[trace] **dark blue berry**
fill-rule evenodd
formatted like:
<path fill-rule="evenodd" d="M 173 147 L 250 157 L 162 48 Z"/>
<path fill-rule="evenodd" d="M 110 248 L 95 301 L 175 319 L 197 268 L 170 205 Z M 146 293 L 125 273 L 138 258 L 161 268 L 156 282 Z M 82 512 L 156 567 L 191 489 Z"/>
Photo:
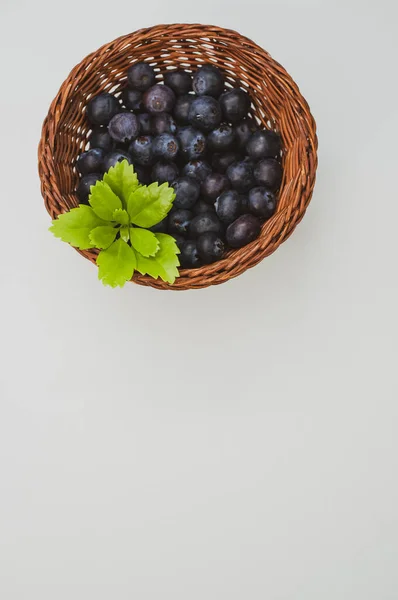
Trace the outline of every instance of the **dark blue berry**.
<path fill-rule="evenodd" d="M 183 174 L 186 176 L 190 176 L 196 178 L 200 181 L 204 181 L 204 180 L 211 172 L 211 168 L 208 163 L 201 159 L 196 159 L 188 162 L 183 169 Z"/>
<path fill-rule="evenodd" d="M 228 178 L 224 174 L 218 173 L 210 173 L 202 183 L 201 190 L 203 195 L 206 200 L 212 203 L 225 191 L 230 188 L 230 184 Z"/>
<path fill-rule="evenodd" d="M 220 195 L 217 199 L 215 203 L 215 207 L 217 215 L 223 223 L 229 224 L 236 220 L 240 216 L 241 212 L 241 198 L 239 194 L 236 190 L 229 190 Z"/>
<path fill-rule="evenodd" d="M 180 248 L 181 252 L 179 256 L 179 260 L 183 268 L 197 268 L 202 266 L 202 262 L 199 256 L 196 241 L 191 240 L 187 240 Z"/>
<path fill-rule="evenodd" d="M 189 125 L 189 110 L 193 101 L 196 97 L 192 95 L 183 95 L 177 97 L 173 112 L 175 120 L 182 125 Z"/>
<path fill-rule="evenodd" d="M 220 105 L 218 101 L 210 96 L 200 96 L 195 98 L 191 104 L 189 111 L 189 120 L 190 124 L 204 131 L 209 132 L 220 125 L 222 115 Z"/>
<path fill-rule="evenodd" d="M 94 125 L 108 125 L 111 120 L 120 110 L 120 104 L 117 98 L 108 93 L 103 93 L 96 96 L 89 101 L 87 108 L 87 116 L 90 123 Z"/>
<path fill-rule="evenodd" d="M 190 223 L 193 217 L 193 213 L 189 210 L 183 209 L 177 209 L 171 211 L 169 215 L 168 224 L 168 230 L 171 234 L 176 233 L 182 235 L 187 235 Z"/>
<path fill-rule="evenodd" d="M 155 164 L 152 170 L 152 180 L 161 184 L 166 182 L 170 184 L 178 178 L 179 174 L 178 166 L 171 162 L 160 161 Z"/>
<path fill-rule="evenodd" d="M 147 113 L 141 113 L 137 115 L 137 118 L 141 135 L 151 135 L 152 131 L 152 120 L 151 116 Z"/>
<path fill-rule="evenodd" d="M 109 153 L 105 156 L 103 164 L 106 173 L 110 168 L 115 166 L 118 162 L 122 162 L 123 160 L 127 160 L 130 165 L 132 161 L 129 154 L 116 150 Z"/>
<path fill-rule="evenodd" d="M 234 89 L 223 93 L 219 100 L 223 115 L 226 120 L 231 122 L 236 123 L 246 117 L 249 111 L 251 102 L 247 93 L 240 89 Z"/>
<path fill-rule="evenodd" d="M 261 224 L 258 218 L 250 214 L 246 214 L 241 216 L 228 227 L 226 233 L 226 237 L 228 245 L 233 248 L 240 248 L 252 242 L 259 236 L 261 229 Z"/>
<path fill-rule="evenodd" d="M 174 238 L 177 245 L 181 252 L 181 249 L 183 245 L 186 241 L 185 237 L 177 233 L 173 233 L 172 236 Z"/>
<path fill-rule="evenodd" d="M 140 110 L 143 105 L 142 92 L 128 88 L 125 88 L 122 93 L 122 101 L 125 107 L 130 110 Z"/>
<path fill-rule="evenodd" d="M 249 156 L 255 161 L 265 158 L 275 158 L 280 155 L 281 145 L 280 137 L 277 133 L 267 130 L 260 130 L 253 133 L 246 145 L 246 149 Z"/>
<path fill-rule="evenodd" d="M 167 233 L 168 227 L 168 217 L 167 217 L 161 221 L 157 224 L 148 229 L 154 233 Z"/>
<path fill-rule="evenodd" d="M 196 203 L 193 208 L 192 211 L 196 216 L 211 212 L 209 213 L 215 213 L 215 206 L 206 202 L 202 199 L 201 199 L 196 202 Z"/>
<path fill-rule="evenodd" d="M 217 261 L 221 259 L 224 253 L 225 249 L 224 243 L 220 237 L 215 233 L 211 232 L 207 232 L 200 236 L 197 241 L 197 245 L 198 253 L 200 257 L 205 264 L 210 264 Z"/>
<path fill-rule="evenodd" d="M 255 181 L 253 171 L 253 167 L 251 163 L 247 161 L 241 161 L 232 164 L 228 167 L 227 171 L 227 175 L 233 187 L 237 190 L 241 192 L 246 192 L 250 190 L 255 185 Z"/>
<path fill-rule="evenodd" d="M 156 80 L 155 70 L 149 64 L 142 62 L 138 62 L 140 63 L 136 63 L 129 68 L 127 74 L 128 84 L 132 89 L 137 90 L 141 92 L 145 91 L 155 84 Z"/>
<path fill-rule="evenodd" d="M 235 142 L 235 132 L 232 126 L 224 123 L 217 128 L 210 132 L 208 136 L 208 146 L 211 151 L 219 153 L 223 153 L 233 149 Z"/>
<path fill-rule="evenodd" d="M 225 173 L 230 165 L 237 162 L 241 159 L 241 155 L 236 152 L 228 152 L 224 154 L 214 154 L 212 161 L 212 167 L 216 172 Z"/>
<path fill-rule="evenodd" d="M 173 90 L 176 95 L 180 95 L 187 94 L 192 88 L 192 76 L 188 72 L 181 70 L 167 71 L 164 76 L 164 83 Z"/>
<path fill-rule="evenodd" d="M 252 134 L 256 131 L 257 127 L 253 119 L 244 119 L 235 126 L 235 130 L 236 142 L 237 146 L 241 149 L 244 149 Z"/>
<path fill-rule="evenodd" d="M 220 221 L 217 216 L 214 212 L 208 212 L 195 216 L 192 220 L 189 229 L 190 236 L 195 239 L 203 234 L 208 232 L 212 232 L 218 234 L 222 234 L 222 226 Z"/>
<path fill-rule="evenodd" d="M 179 148 L 179 144 L 177 138 L 167 132 L 156 137 L 153 142 L 153 153 L 158 159 L 162 159 L 171 161 L 174 160 L 178 153 Z"/>
<path fill-rule="evenodd" d="M 224 75 L 216 66 L 210 65 L 204 65 L 195 72 L 193 79 L 193 89 L 198 96 L 212 96 L 216 98 L 220 96 L 224 89 Z"/>
<path fill-rule="evenodd" d="M 176 208 L 187 209 L 191 209 L 199 199 L 200 191 L 200 185 L 198 181 L 190 177 L 181 177 L 172 183 L 172 186 L 176 195 L 173 205 Z"/>
<path fill-rule="evenodd" d="M 76 167 L 80 174 L 85 175 L 92 173 L 97 173 L 103 171 L 103 164 L 105 153 L 103 149 L 95 148 L 82 153 L 78 158 L 76 163 Z"/>
<path fill-rule="evenodd" d="M 144 166 L 149 166 L 154 163 L 153 140 L 152 136 L 140 136 L 132 142 L 129 148 L 129 154 L 131 155 L 133 164 Z"/>
<path fill-rule="evenodd" d="M 206 152 L 206 137 L 202 132 L 190 126 L 184 127 L 178 129 L 177 135 L 180 145 L 181 156 L 186 161 L 197 159 L 203 156 Z"/>
<path fill-rule="evenodd" d="M 272 191 L 276 191 L 280 187 L 282 180 L 282 168 L 278 161 L 274 159 L 262 159 L 254 168 L 254 174 L 256 181 L 260 186 L 264 186 Z"/>
<path fill-rule="evenodd" d="M 248 195 L 246 194 L 240 194 L 241 212 L 241 214 L 246 214 L 250 212 L 249 209 Z"/>
<path fill-rule="evenodd" d="M 91 149 L 98 148 L 102 148 L 106 153 L 112 150 L 114 146 L 114 142 L 110 136 L 108 130 L 102 127 L 95 127 L 93 130 L 91 135 L 89 139 Z"/>
<path fill-rule="evenodd" d="M 143 185 L 148 185 L 153 182 L 152 181 L 151 172 L 150 168 L 141 166 L 142 165 L 134 164 L 134 169 L 137 175 L 139 183 Z"/>
<path fill-rule="evenodd" d="M 158 114 L 166 112 L 171 112 L 175 103 L 175 94 L 170 88 L 164 85 L 157 84 L 147 90 L 144 95 L 144 105 L 147 111 L 152 114 Z"/>
<path fill-rule="evenodd" d="M 165 113 L 161 113 L 161 114 L 153 116 L 152 121 L 152 131 L 154 135 L 160 135 L 164 133 L 168 133 L 175 134 L 177 130 L 177 126 L 173 118 L 170 114 Z"/>
<path fill-rule="evenodd" d="M 77 189 L 77 195 L 80 203 L 84 204 L 88 204 L 88 199 L 90 192 L 91 187 L 95 185 L 97 181 L 100 181 L 104 176 L 100 173 L 91 173 L 91 174 L 83 176 L 79 182 Z"/>
<path fill-rule="evenodd" d="M 125 143 L 130 141 L 138 136 L 139 132 L 139 126 L 138 121 L 136 115 L 129 113 L 121 113 L 114 116 L 110 122 L 108 126 L 108 130 L 111 137 L 113 139 L 117 142 Z"/>
<path fill-rule="evenodd" d="M 275 212 L 277 203 L 276 196 L 270 191 L 263 187 L 257 187 L 250 190 L 248 198 L 248 203 L 249 211 L 255 215 L 264 219 L 269 219 Z"/>

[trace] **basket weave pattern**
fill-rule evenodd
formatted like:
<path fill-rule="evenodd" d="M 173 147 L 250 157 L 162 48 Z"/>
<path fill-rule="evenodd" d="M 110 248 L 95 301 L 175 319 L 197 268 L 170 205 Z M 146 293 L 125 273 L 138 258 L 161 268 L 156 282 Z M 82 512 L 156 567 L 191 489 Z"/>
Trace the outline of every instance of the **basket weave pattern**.
<path fill-rule="evenodd" d="M 220 284 L 252 267 L 276 250 L 281 243 L 288 238 L 303 217 L 313 192 L 317 165 L 317 140 L 315 123 L 307 103 L 291 77 L 269 54 L 250 40 L 233 31 L 212 26 L 176 24 L 143 29 L 117 39 L 88 56 L 72 70 L 52 103 L 44 123 L 39 149 L 39 170 L 42 192 L 47 210 L 53 219 L 79 204 L 75 192 L 79 177 L 74 167 L 78 154 L 86 148 L 90 129 L 84 110 L 89 99 L 102 91 L 117 93 L 125 86 L 128 68 L 133 62 L 145 60 L 159 70 L 158 79 L 171 66 L 193 71 L 203 63 L 214 63 L 225 71 L 227 86 L 239 86 L 248 91 L 253 102 L 252 113 L 263 126 L 278 131 L 282 137 L 284 174 L 276 213 L 263 227 L 259 238 L 243 248 L 228 252 L 223 260 L 203 268 L 180 271 L 181 275 L 173 285 L 136 273 L 133 278 L 134 282 L 160 289 L 186 290 Z M 97 250 L 78 251 L 91 261 L 96 262 Z"/>

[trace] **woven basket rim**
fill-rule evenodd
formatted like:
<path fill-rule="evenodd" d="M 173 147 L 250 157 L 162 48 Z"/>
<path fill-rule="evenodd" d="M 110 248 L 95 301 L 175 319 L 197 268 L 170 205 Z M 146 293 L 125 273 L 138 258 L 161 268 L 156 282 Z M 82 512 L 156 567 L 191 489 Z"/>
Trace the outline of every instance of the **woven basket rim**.
<path fill-rule="evenodd" d="M 316 176 L 318 144 L 315 121 L 307 103 L 301 94 L 297 85 L 287 72 L 269 53 L 247 37 L 233 30 L 211 25 L 194 24 L 155 25 L 121 36 L 90 53 L 71 70 L 51 104 L 43 125 L 38 151 L 39 159 L 39 171 L 42 193 L 48 213 L 53 218 L 71 208 L 71 202 L 67 202 L 61 190 L 58 178 L 55 146 L 62 119 L 74 97 L 74 90 L 92 66 L 98 67 L 110 60 L 113 52 L 131 51 L 131 45 L 136 44 L 134 59 L 141 60 L 140 50 L 145 50 L 148 44 L 187 41 L 225 45 L 220 52 L 234 52 L 245 61 L 245 67 L 238 64 L 237 69 L 253 69 L 260 74 L 258 78 L 272 76 L 272 91 L 282 108 L 283 122 L 277 123 L 284 142 L 283 129 L 284 125 L 289 134 L 295 125 L 299 136 L 293 138 L 283 158 L 284 172 L 288 164 L 292 166 L 282 185 L 277 211 L 273 217 L 264 224 L 259 238 L 244 248 L 229 251 L 224 259 L 209 266 L 188 270 L 182 268 L 174 286 L 136 273 L 132 279 L 136 283 L 162 289 L 181 290 L 202 288 L 225 282 L 257 264 L 264 258 L 274 252 L 292 233 L 304 215 L 312 196 Z M 98 251 L 77 251 L 94 263 Z M 210 55 L 204 62 L 215 62 Z M 234 79 L 243 85 L 243 78 Z M 261 62 L 267 64 L 261 71 Z M 241 70 L 242 77 L 247 75 Z M 195 55 L 195 60 L 201 59 Z"/>

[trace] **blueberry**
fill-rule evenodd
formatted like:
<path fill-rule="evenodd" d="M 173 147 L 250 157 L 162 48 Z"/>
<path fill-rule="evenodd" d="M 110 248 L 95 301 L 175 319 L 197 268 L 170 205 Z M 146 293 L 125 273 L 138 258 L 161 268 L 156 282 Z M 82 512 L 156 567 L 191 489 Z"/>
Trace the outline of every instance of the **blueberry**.
<path fill-rule="evenodd" d="M 189 109 L 189 120 L 190 124 L 206 132 L 208 132 L 217 127 L 221 121 L 221 109 L 218 101 L 210 96 L 199 96 L 193 100 Z"/>
<path fill-rule="evenodd" d="M 140 110 L 143 105 L 142 93 L 140 91 L 134 90 L 127 88 L 125 88 L 122 93 L 122 101 L 125 107 L 130 110 Z"/>
<path fill-rule="evenodd" d="M 202 132 L 190 126 L 184 127 L 178 129 L 177 135 L 180 145 L 181 156 L 186 161 L 201 158 L 206 152 L 206 137 Z"/>
<path fill-rule="evenodd" d="M 160 161 L 155 164 L 152 170 L 152 180 L 161 184 L 166 182 L 170 184 L 178 178 L 179 174 L 178 166 L 171 162 Z"/>
<path fill-rule="evenodd" d="M 136 164 L 134 164 L 134 169 L 137 175 L 139 183 L 143 185 L 148 185 L 153 182 L 152 181 L 151 175 L 151 171 L 149 168 Z"/>
<path fill-rule="evenodd" d="M 91 135 L 89 139 L 91 149 L 98 148 L 102 148 L 106 153 L 112 150 L 114 146 L 114 142 L 110 136 L 106 128 L 100 127 L 95 127 L 93 130 Z"/>
<path fill-rule="evenodd" d="M 188 176 L 194 177 L 199 180 L 202 181 L 211 173 L 211 169 L 207 162 L 201 159 L 196 159 L 188 162 L 183 169 L 183 175 Z"/>
<path fill-rule="evenodd" d="M 141 135 L 151 135 L 152 131 L 152 120 L 151 116 L 147 113 L 142 113 L 137 115 L 137 118 Z"/>
<path fill-rule="evenodd" d="M 279 135 L 273 131 L 265 130 L 260 130 L 253 133 L 246 145 L 247 153 L 253 160 L 257 161 L 266 158 L 275 158 L 280 155 L 281 145 L 281 141 Z"/>
<path fill-rule="evenodd" d="M 215 233 L 211 232 L 207 232 L 200 236 L 197 241 L 197 247 L 198 253 L 200 257 L 205 264 L 210 264 L 217 261 L 221 259 L 224 253 L 225 249 L 224 243 L 220 237 Z"/>
<path fill-rule="evenodd" d="M 229 190 L 220 195 L 217 199 L 215 203 L 215 207 L 217 215 L 223 223 L 229 224 L 236 220 L 240 216 L 241 212 L 241 198 L 239 194 L 236 190 Z"/>
<path fill-rule="evenodd" d="M 261 224 L 258 218 L 250 214 L 246 214 L 241 216 L 228 227 L 226 233 L 226 237 L 228 245 L 233 248 L 239 248 L 248 244 L 259 236 L 261 229 Z"/>
<path fill-rule="evenodd" d="M 105 156 L 103 164 L 106 173 L 110 168 L 115 166 L 118 162 L 122 162 L 123 160 L 127 160 L 131 165 L 132 160 L 130 155 L 120 151 L 116 150 L 109 153 Z"/>
<path fill-rule="evenodd" d="M 175 94 L 168 86 L 157 84 L 147 90 L 144 95 L 144 105 L 147 111 L 152 114 L 158 114 L 166 112 L 171 112 L 175 103 Z"/>
<path fill-rule="evenodd" d="M 77 195 L 80 203 L 87 204 L 91 186 L 95 185 L 97 181 L 102 180 L 103 176 L 101 173 L 91 173 L 91 174 L 83 176 L 80 181 L 77 188 Z"/>
<path fill-rule="evenodd" d="M 87 116 L 90 123 L 94 125 L 108 125 L 112 118 L 119 112 L 121 108 L 118 99 L 108 93 L 103 93 L 96 96 L 89 101 L 87 108 Z"/>
<path fill-rule="evenodd" d="M 199 256 L 196 241 L 191 240 L 187 240 L 180 248 L 181 252 L 179 258 L 180 263 L 183 268 L 196 268 L 202 266 L 202 262 Z"/>
<path fill-rule="evenodd" d="M 246 117 L 250 108 L 250 99 L 247 93 L 240 89 L 233 89 L 226 92 L 220 97 L 220 104 L 224 118 L 232 123 L 236 123 Z"/>
<path fill-rule="evenodd" d="M 154 69 L 148 64 L 143 62 L 138 62 L 140 63 L 136 63 L 129 68 L 127 74 L 128 81 L 128 85 L 133 89 L 138 91 L 143 92 L 150 88 L 151 86 L 155 85 L 156 77 Z"/>
<path fill-rule="evenodd" d="M 195 216 L 210 213 L 215 213 L 215 209 L 214 205 L 209 204 L 202 199 L 198 200 L 200 201 L 197 201 L 192 210 Z"/>
<path fill-rule="evenodd" d="M 210 65 L 204 65 L 195 72 L 193 79 L 193 89 L 198 96 L 212 96 L 216 98 L 220 96 L 224 89 L 224 75 L 216 66 Z"/>
<path fill-rule="evenodd" d="M 95 148 L 82 153 L 78 158 L 76 163 L 76 167 L 80 174 L 85 175 L 92 173 L 97 173 L 103 171 L 103 164 L 105 153 L 103 149 Z"/>
<path fill-rule="evenodd" d="M 275 195 L 264 187 L 256 187 L 249 191 L 248 202 L 249 211 L 255 215 L 264 219 L 268 219 L 275 213 L 277 201 Z"/>
<path fill-rule="evenodd" d="M 244 149 L 252 134 L 256 131 L 257 127 L 255 123 L 252 119 L 244 119 L 238 123 L 235 127 L 235 133 L 237 146 L 241 149 Z"/>
<path fill-rule="evenodd" d="M 214 170 L 221 173 L 225 173 L 230 165 L 234 163 L 239 161 L 241 158 L 240 154 L 233 152 L 229 152 L 224 154 L 214 154 L 212 161 L 212 166 Z"/>
<path fill-rule="evenodd" d="M 198 199 L 200 194 L 200 185 L 198 181 L 190 177 L 181 177 L 171 184 L 176 195 L 173 205 L 176 208 L 186 209 L 190 209 L 194 206 Z"/>
<path fill-rule="evenodd" d="M 235 141 L 235 132 L 232 126 L 224 123 L 217 128 L 210 132 L 208 138 L 208 145 L 210 150 L 214 152 L 221 153 L 226 152 L 233 149 Z"/>
<path fill-rule="evenodd" d="M 222 234 L 222 226 L 217 216 L 214 212 L 208 212 L 196 216 L 192 219 L 189 230 L 191 238 L 197 238 L 203 234 L 208 232 L 212 232 L 218 234 Z"/>
<path fill-rule="evenodd" d="M 177 70 L 173 71 L 168 71 L 164 76 L 164 83 L 173 90 L 176 95 L 180 95 L 187 94 L 192 88 L 192 76 L 188 72 L 181 70 Z"/>
<path fill-rule="evenodd" d="M 232 164 L 228 167 L 227 171 L 227 175 L 233 187 L 237 190 L 241 192 L 245 192 L 250 190 L 255 185 L 255 181 L 253 171 L 253 167 L 251 163 L 246 161 L 241 161 Z"/>
<path fill-rule="evenodd" d="M 224 175 L 219 173 L 210 173 L 203 182 L 201 188 L 202 193 L 205 199 L 211 203 L 212 203 L 224 192 L 229 189 L 230 185 L 228 178 Z"/>
<path fill-rule="evenodd" d="M 164 133 L 168 133 L 175 134 L 177 130 L 176 124 L 173 118 L 170 114 L 166 113 L 161 113 L 154 116 L 152 120 L 152 130 L 154 135 L 160 135 Z"/>
<path fill-rule="evenodd" d="M 115 141 L 123 143 L 128 142 L 137 137 L 139 133 L 139 126 L 137 118 L 134 114 L 130 113 L 120 113 L 112 118 L 108 126 L 108 130 L 110 135 Z"/>
<path fill-rule="evenodd" d="M 148 229 L 154 233 L 167 233 L 168 227 L 168 217 L 167 217 L 161 221 L 153 226 Z"/>
<path fill-rule="evenodd" d="M 177 233 L 173 233 L 172 236 L 174 238 L 177 245 L 181 252 L 181 249 L 183 245 L 186 241 L 185 237 Z"/>
<path fill-rule="evenodd" d="M 189 210 L 183 209 L 177 209 L 171 211 L 169 215 L 168 224 L 168 230 L 171 234 L 176 233 L 182 235 L 186 235 L 188 232 L 189 226 L 193 217 L 193 213 Z"/>
<path fill-rule="evenodd" d="M 246 194 L 240 194 L 241 214 L 246 214 L 250 212 L 249 208 L 249 204 L 248 195 Z"/>
<path fill-rule="evenodd" d="M 192 103 L 195 97 L 187 94 L 187 95 L 178 96 L 174 108 L 174 112 L 173 112 L 175 120 L 180 124 L 185 125 L 189 125 L 189 110 Z"/>
<path fill-rule="evenodd" d="M 272 191 L 276 191 L 280 187 L 282 180 L 282 168 L 278 161 L 274 159 L 262 159 L 254 168 L 254 174 L 256 181 L 259 185 L 264 186 Z"/>
<path fill-rule="evenodd" d="M 167 132 L 156 137 L 153 142 L 153 152 L 155 157 L 162 159 L 171 161 L 177 156 L 179 148 L 179 144 L 177 138 Z"/>
<path fill-rule="evenodd" d="M 129 148 L 129 154 L 131 155 L 133 164 L 136 164 L 142 166 L 148 166 L 152 165 L 154 161 L 153 142 L 153 138 L 150 136 L 140 136 L 132 142 Z"/>

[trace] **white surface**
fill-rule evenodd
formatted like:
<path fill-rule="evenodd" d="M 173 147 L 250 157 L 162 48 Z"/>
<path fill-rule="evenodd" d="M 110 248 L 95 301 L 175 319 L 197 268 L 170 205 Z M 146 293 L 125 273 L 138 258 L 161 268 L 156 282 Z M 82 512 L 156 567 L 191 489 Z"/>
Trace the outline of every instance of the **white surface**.
<path fill-rule="evenodd" d="M 2 232 L 1 237 L 0 515 L 0 598 L 6 600 L 156 600 L 163 598 L 174 600 L 397 600 L 398 594 L 397 300 L 397 69 L 396 2 L 293 0 L 237 3 L 230 0 L 187 2 L 153 0 L 149 3 L 92 1 L 2 0 L 0 8 Z M 71 68 L 89 52 L 119 35 L 156 22 L 208 22 L 235 28 L 265 47 L 296 78 L 318 122 L 320 144 L 318 180 L 311 208 L 292 238 L 259 266 L 226 285 L 187 293 L 164 293 L 130 285 L 122 290 L 105 289 L 97 282 L 95 268 L 47 232 L 49 221 L 41 200 L 35 153 L 48 105 Z"/>

